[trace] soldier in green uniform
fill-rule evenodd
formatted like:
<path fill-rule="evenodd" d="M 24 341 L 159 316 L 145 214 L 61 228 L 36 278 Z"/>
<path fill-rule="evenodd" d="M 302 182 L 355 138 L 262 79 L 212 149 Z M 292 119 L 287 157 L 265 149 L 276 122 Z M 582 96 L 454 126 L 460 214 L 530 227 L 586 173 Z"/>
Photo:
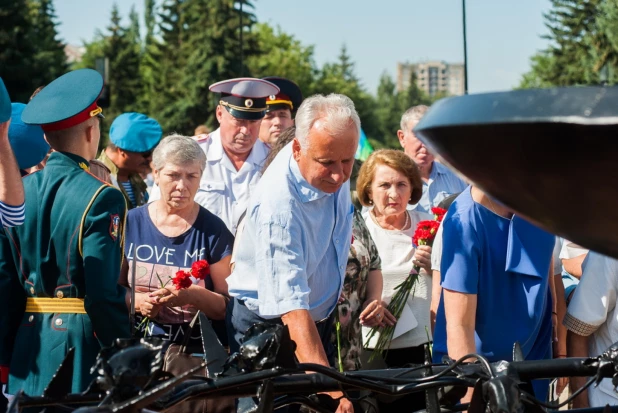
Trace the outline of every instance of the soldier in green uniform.
<path fill-rule="evenodd" d="M 95 158 L 100 136 L 99 126 L 101 111 L 96 102 L 103 86 L 102 77 L 95 70 L 83 69 L 65 74 L 51 83 L 32 99 L 22 113 L 24 123 L 41 125 L 54 152 L 50 156 L 45 168 L 24 178 L 26 219 L 23 226 L 0 231 L 0 355 L 0 378 L 8 381 L 8 394 L 14 394 L 22 388 L 27 395 L 41 395 L 70 348 L 75 348 L 72 392 L 84 391 L 92 379 L 90 370 L 101 348 L 111 345 L 115 338 L 130 337 L 129 315 L 125 300 L 125 290 L 117 284 L 122 261 L 124 221 L 127 209 L 124 197 L 119 190 L 90 174 L 88 160 Z"/>

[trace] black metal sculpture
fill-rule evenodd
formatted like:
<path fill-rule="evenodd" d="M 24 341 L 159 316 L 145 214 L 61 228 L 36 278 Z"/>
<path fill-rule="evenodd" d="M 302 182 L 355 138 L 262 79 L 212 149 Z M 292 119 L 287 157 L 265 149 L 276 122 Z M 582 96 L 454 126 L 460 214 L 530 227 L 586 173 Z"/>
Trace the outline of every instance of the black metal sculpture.
<path fill-rule="evenodd" d="M 599 252 L 618 257 L 618 210 L 618 167 L 618 87 L 572 87 L 538 90 L 528 90 L 470 95 L 444 99 L 435 103 L 413 131 L 444 161 L 464 175 L 467 179 L 518 213 L 550 231 Z"/>

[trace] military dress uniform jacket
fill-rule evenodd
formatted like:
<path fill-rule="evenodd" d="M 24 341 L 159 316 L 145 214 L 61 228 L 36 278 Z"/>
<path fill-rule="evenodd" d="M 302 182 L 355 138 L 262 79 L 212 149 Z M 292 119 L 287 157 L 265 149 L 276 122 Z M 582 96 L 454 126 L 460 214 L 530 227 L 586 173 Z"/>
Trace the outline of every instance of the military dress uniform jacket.
<path fill-rule="evenodd" d="M 122 239 L 126 209 L 124 197 L 120 191 L 90 174 L 86 160 L 72 154 L 53 152 L 45 168 L 24 178 L 26 219 L 22 227 L 0 230 L 0 355 L 0 369 L 10 365 L 8 392 L 13 394 L 22 388 L 28 395 L 41 395 L 70 348 L 75 348 L 74 374 L 72 384 L 72 392 L 84 391 L 92 379 L 89 371 L 102 347 L 111 345 L 114 339 L 130 335 L 128 310 L 125 301 L 125 289 L 118 285 L 122 256 Z"/>

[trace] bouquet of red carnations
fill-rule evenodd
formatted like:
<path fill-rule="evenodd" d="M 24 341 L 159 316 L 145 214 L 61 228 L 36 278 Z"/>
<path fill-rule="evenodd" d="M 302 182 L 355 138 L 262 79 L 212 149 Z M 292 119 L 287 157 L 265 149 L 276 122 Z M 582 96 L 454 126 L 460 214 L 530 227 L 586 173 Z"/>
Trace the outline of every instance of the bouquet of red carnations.
<path fill-rule="evenodd" d="M 397 319 L 399 319 L 410 294 L 413 290 L 418 279 L 421 267 L 415 264 L 409 274 L 403 282 L 395 287 L 396 292 L 393 296 L 387 308 L 390 313 Z M 434 220 L 430 220 L 420 221 L 416 229 L 412 239 L 413 244 L 417 246 L 424 245 L 432 246 L 436 233 L 447 210 L 440 208 L 431 208 L 434 215 Z M 381 333 L 374 348 L 374 352 L 370 358 L 370 362 L 378 354 L 388 349 L 390 345 L 396 326 L 386 325 L 373 327 L 367 339 L 369 341 L 377 332 Z"/>
<path fill-rule="evenodd" d="M 164 283 L 158 273 L 156 274 L 160 284 L 160 288 L 165 288 L 170 281 L 174 284 L 176 290 L 187 289 L 193 284 L 191 277 L 203 280 L 210 274 L 210 270 L 208 262 L 205 260 L 200 260 L 193 263 L 190 271 L 178 270 L 174 276 L 169 278 L 167 282 Z M 137 327 L 138 331 L 143 325 L 147 326 L 150 321 L 150 317 L 144 317 Z M 146 336 L 148 329 L 144 328 L 144 336 Z"/>

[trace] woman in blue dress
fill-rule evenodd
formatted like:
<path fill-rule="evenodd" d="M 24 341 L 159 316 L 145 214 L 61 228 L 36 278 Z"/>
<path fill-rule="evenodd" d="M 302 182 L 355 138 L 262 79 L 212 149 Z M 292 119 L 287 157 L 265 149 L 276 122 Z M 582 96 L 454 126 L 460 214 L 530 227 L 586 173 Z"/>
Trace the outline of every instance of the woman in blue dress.
<path fill-rule="evenodd" d="M 454 202 L 443 222 L 443 250 L 441 262 L 442 294 L 437 314 L 434 338 L 434 361 L 441 362 L 444 355 L 457 359 L 469 353 L 477 353 L 492 361 L 504 360 L 512 361 L 514 343 L 518 341 L 527 360 L 552 358 L 552 340 L 553 334 L 552 317 L 555 307 L 550 280 L 550 267 L 554 242 L 553 236 L 512 213 L 504 206 L 474 187 L 468 187 Z M 533 385 L 536 396 L 542 400 L 547 399 L 548 381 L 535 381 Z M 470 391 L 462 401 L 468 402 L 471 396 Z"/>

